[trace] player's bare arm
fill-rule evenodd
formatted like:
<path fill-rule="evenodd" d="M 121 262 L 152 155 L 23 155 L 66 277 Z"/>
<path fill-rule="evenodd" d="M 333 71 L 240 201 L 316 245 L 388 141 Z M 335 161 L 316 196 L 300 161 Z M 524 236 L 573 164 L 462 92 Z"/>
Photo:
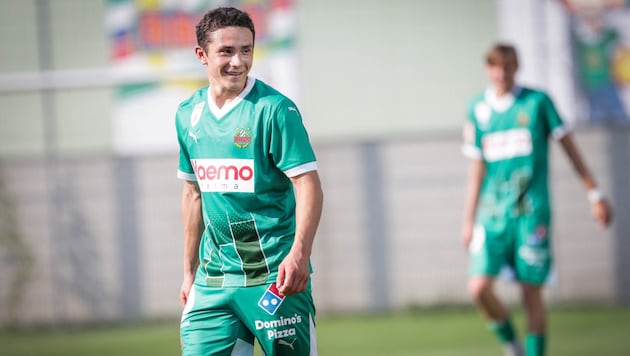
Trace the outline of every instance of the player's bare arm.
<path fill-rule="evenodd" d="M 594 179 L 583 160 L 575 144 L 571 134 L 567 134 L 560 139 L 560 143 L 570 160 L 573 166 L 580 178 L 587 192 L 588 199 L 591 204 L 591 214 L 603 229 L 609 226 L 612 220 L 613 213 L 609 203 L 602 193 L 600 192 Z"/>
<path fill-rule="evenodd" d="M 187 302 L 189 293 L 194 280 L 195 275 L 199 262 L 198 252 L 201 236 L 203 232 L 204 226 L 202 214 L 201 195 L 198 184 L 193 181 L 184 181 L 184 186 L 182 195 L 181 206 L 182 217 L 184 233 L 184 275 L 180 293 L 180 300 L 184 306 Z"/>
<path fill-rule="evenodd" d="M 290 295 L 303 292 L 306 288 L 310 277 L 309 266 L 309 260 L 316 231 L 320 220 L 323 203 L 323 194 L 319 177 L 317 171 L 313 171 L 291 178 L 294 187 L 296 202 L 296 229 L 294 242 L 290 251 L 279 267 L 277 282 L 278 290 L 285 295 Z"/>
<path fill-rule="evenodd" d="M 461 234 L 462 242 L 465 248 L 468 248 L 471 241 L 479 195 L 483 179 L 485 175 L 485 165 L 482 159 L 472 159 L 469 164 L 465 198 L 462 228 Z"/>

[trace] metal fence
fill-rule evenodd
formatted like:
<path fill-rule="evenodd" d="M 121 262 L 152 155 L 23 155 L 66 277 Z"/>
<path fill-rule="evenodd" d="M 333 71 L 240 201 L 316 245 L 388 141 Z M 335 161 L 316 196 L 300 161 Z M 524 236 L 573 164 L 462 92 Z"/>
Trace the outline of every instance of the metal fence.
<path fill-rule="evenodd" d="M 134 157 L 92 156 L 78 158 L 58 157 L 53 165 L 44 159 L 5 159 L 0 165 L 0 325 L 113 321 L 143 318 L 176 317 L 180 311 L 178 295 L 182 272 L 182 244 L 179 202 L 182 183 L 175 178 L 178 155 L 174 154 Z M 469 304 L 466 292 L 466 255 L 458 239 L 467 162 L 459 154 L 459 139 L 452 137 L 413 140 L 315 145 L 325 194 L 324 213 L 313 252 L 315 301 L 321 313 L 398 310 L 417 305 Z M 577 302 L 626 303 L 630 302 L 630 251 L 628 217 L 630 198 L 630 131 L 601 129 L 576 133 L 582 151 L 616 208 L 617 219 L 611 230 L 600 231 L 590 217 L 584 192 L 566 158 L 557 148 L 552 151 L 552 190 L 555 203 L 554 245 L 556 254 L 555 277 L 545 296 L 553 303 Z M 517 292 L 509 283 L 501 283 L 499 292 L 516 302 Z"/>

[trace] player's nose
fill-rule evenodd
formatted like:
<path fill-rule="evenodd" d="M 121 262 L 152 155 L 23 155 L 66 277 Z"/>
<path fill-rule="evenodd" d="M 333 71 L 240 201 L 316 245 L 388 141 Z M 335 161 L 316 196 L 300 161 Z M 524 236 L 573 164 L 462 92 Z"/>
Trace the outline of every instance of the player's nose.
<path fill-rule="evenodd" d="M 241 65 L 242 65 L 243 61 L 240 54 L 239 53 L 235 53 L 231 58 L 230 63 L 231 66 L 237 67 Z"/>

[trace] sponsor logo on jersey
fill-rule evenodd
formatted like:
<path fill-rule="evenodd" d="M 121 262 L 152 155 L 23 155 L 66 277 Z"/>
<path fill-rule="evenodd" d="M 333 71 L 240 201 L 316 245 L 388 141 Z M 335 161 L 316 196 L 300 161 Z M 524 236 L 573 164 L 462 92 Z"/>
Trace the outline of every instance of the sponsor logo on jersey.
<path fill-rule="evenodd" d="M 534 267 L 542 267 L 549 259 L 549 252 L 545 249 L 541 247 L 527 246 L 521 246 L 518 250 L 518 256 L 528 265 Z"/>
<path fill-rule="evenodd" d="M 527 243 L 528 245 L 532 245 L 534 246 L 542 244 L 547 237 L 547 230 L 546 226 L 542 225 L 540 225 L 528 236 Z"/>
<path fill-rule="evenodd" d="M 279 340 L 296 336 L 296 330 L 294 326 L 302 323 L 302 316 L 296 313 L 291 317 L 287 317 L 281 316 L 277 319 L 273 320 L 255 320 L 255 330 L 266 330 L 266 333 L 269 340 L 278 340 L 278 343 L 289 347 L 293 349 L 294 340 L 290 342 L 286 341 L 282 342 Z"/>
<path fill-rule="evenodd" d="M 204 102 L 199 102 L 194 108 L 191 114 L 190 121 L 190 123 L 192 127 L 196 126 L 199 121 L 205 104 Z"/>
<path fill-rule="evenodd" d="M 251 134 L 249 133 L 250 129 L 251 128 L 238 128 L 234 136 L 234 144 L 239 148 L 246 148 L 250 145 L 251 141 Z"/>
<path fill-rule="evenodd" d="M 194 133 L 191 131 L 189 131 L 188 134 L 195 142 L 195 143 L 199 143 L 198 142 L 199 131 L 198 131 Z"/>
<path fill-rule="evenodd" d="M 277 288 L 275 283 L 272 283 L 267 289 L 259 301 L 257 305 L 271 315 L 273 315 L 278 309 L 286 296 L 281 295 Z"/>
<path fill-rule="evenodd" d="M 250 159 L 192 159 L 191 162 L 199 187 L 202 192 L 229 192 L 254 193 L 254 161 Z"/>
<path fill-rule="evenodd" d="M 514 129 L 486 134 L 482 140 L 482 148 L 485 159 L 490 162 L 524 156 L 531 154 L 532 150 L 532 143 L 531 134 L 529 130 L 522 128 L 520 129 Z"/>

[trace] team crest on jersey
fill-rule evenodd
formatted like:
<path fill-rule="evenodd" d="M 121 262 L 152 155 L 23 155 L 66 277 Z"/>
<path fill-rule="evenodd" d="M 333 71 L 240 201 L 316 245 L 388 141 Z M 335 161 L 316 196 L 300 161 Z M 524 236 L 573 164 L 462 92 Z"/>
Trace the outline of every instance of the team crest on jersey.
<path fill-rule="evenodd" d="M 250 145 L 251 141 L 251 139 L 250 128 L 238 128 L 235 134 L 234 135 L 234 144 L 239 148 L 246 148 Z"/>
<path fill-rule="evenodd" d="M 526 112 L 520 112 L 517 118 L 517 123 L 521 126 L 528 126 L 530 122 L 530 119 Z"/>
<path fill-rule="evenodd" d="M 491 109 L 490 107 L 487 103 L 483 102 L 479 102 L 475 107 L 474 112 L 478 122 L 481 126 L 485 126 L 489 122 L 491 115 Z"/>
<path fill-rule="evenodd" d="M 190 121 L 190 123 L 192 127 L 196 126 L 199 121 L 205 104 L 204 102 L 199 102 L 194 108 L 191 114 Z"/>

